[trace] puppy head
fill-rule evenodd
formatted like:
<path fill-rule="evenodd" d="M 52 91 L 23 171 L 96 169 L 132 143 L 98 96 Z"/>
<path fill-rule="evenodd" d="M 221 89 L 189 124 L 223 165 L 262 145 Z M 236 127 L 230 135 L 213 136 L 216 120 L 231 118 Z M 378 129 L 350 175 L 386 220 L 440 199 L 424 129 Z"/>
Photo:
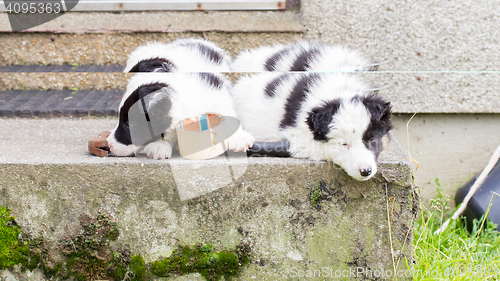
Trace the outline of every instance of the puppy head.
<path fill-rule="evenodd" d="M 371 96 L 357 96 L 351 100 L 341 99 L 333 100 L 313 109 L 308 115 L 306 122 L 311 132 L 323 159 L 331 160 L 340 166 L 353 178 L 361 181 L 368 180 L 376 174 L 378 156 L 388 143 L 387 133 L 392 128 L 390 104 L 379 98 Z"/>
<path fill-rule="evenodd" d="M 165 90 L 168 86 L 163 83 L 153 83 L 139 86 L 124 101 L 119 110 L 119 121 L 117 126 L 111 133 L 107 140 L 111 155 L 118 156 L 133 156 L 139 149 L 143 145 L 161 135 L 171 123 L 171 118 L 167 116 L 170 109 L 170 101 Z"/>

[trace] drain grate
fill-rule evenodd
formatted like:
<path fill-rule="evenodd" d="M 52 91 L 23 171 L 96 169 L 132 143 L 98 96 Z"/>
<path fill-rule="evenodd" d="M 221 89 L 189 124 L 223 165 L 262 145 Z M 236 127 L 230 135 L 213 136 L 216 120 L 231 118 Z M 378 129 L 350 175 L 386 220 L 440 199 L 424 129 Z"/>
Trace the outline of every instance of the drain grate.
<path fill-rule="evenodd" d="M 14 90 L 10 91 L 0 91 L 0 117 L 7 117 L 77 117 L 94 116 L 98 117 L 113 116 L 118 116 L 118 108 L 124 91 L 117 90 L 83 90 L 79 91 L 63 90 L 51 90 L 47 91 L 31 90 Z"/>
<path fill-rule="evenodd" d="M 5 66 L 0 66 L 0 72 L 27 72 L 25 73 L 34 72 L 52 72 L 56 73 L 67 72 L 81 72 L 79 73 L 87 72 L 91 73 L 104 72 L 123 72 L 125 66 L 117 65 L 80 65 L 76 66 L 68 65 L 45 65 L 41 66 L 37 65 L 7 65 Z"/>

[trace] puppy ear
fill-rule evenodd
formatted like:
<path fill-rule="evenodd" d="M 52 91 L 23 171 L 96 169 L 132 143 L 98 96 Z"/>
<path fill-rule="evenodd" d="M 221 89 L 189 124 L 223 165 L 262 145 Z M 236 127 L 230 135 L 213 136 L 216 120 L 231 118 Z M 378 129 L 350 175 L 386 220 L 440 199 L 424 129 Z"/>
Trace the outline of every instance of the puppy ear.
<path fill-rule="evenodd" d="M 381 98 L 372 95 L 368 95 L 370 96 L 365 97 L 362 102 L 369 111 L 371 116 L 372 123 L 377 123 L 383 126 L 386 132 L 392 128 L 391 116 L 392 114 L 392 108 L 390 102 L 387 102 Z"/>
<path fill-rule="evenodd" d="M 314 140 L 321 141 L 327 141 L 327 135 L 330 130 L 330 125 L 333 119 L 333 115 L 337 112 L 340 106 L 340 100 L 335 100 L 326 103 L 322 106 L 314 108 L 308 115 L 306 122 L 310 130 L 313 134 Z"/>
<path fill-rule="evenodd" d="M 369 95 L 363 99 L 363 103 L 367 109 L 368 109 L 372 117 L 373 118 L 371 119 L 380 120 L 384 118 L 390 117 L 391 111 L 391 107 L 390 102 L 387 102 L 380 98 L 372 95 Z"/>
<path fill-rule="evenodd" d="M 171 72 L 175 71 L 175 68 L 173 64 L 169 61 L 165 59 L 161 58 L 155 58 L 151 59 L 143 60 L 137 63 L 129 72 Z"/>

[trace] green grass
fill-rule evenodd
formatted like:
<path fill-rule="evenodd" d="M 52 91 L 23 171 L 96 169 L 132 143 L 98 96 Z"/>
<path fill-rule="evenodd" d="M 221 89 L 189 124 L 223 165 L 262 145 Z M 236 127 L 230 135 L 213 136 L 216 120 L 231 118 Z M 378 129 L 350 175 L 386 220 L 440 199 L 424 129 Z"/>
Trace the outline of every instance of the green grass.
<path fill-rule="evenodd" d="M 496 226 L 492 223 L 485 223 L 483 219 L 474 221 L 471 234 L 467 230 L 465 220 L 452 221 L 448 227 L 443 233 L 437 235 L 433 234 L 452 214 L 456 210 L 448 208 L 448 201 L 438 187 L 439 198 L 432 200 L 430 210 L 425 207 L 416 223 L 414 233 L 414 254 L 416 262 L 413 272 L 413 280 L 500 280 L 500 232 L 495 230 Z"/>

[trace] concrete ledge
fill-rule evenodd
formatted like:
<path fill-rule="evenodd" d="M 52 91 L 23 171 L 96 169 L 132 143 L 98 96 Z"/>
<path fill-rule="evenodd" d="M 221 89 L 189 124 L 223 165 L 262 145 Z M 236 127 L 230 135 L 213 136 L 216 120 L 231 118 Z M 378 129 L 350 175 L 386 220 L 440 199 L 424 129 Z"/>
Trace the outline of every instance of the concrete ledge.
<path fill-rule="evenodd" d="M 0 121 L 0 131 L 11 132 L 0 140 L 4 153 L 0 157 L 0 205 L 9 207 L 22 229 L 35 237 L 41 237 L 55 250 L 63 239 L 82 232 L 78 217 L 82 215 L 94 216 L 99 210 L 109 213 L 118 221 L 120 236 L 111 246 L 114 250 L 129 244 L 131 253 L 142 255 L 147 262 L 168 256 L 178 245 L 193 245 L 197 243 L 212 243 L 217 250 L 233 248 L 242 243 L 250 248 L 251 263 L 243 269 L 241 279 L 282 280 L 293 278 L 293 270 L 321 270 L 324 266 L 334 270 L 360 267 L 376 270 L 392 270 L 392 252 L 396 260 L 400 260 L 399 269 L 406 269 L 404 258 L 412 259 L 412 230 L 417 200 L 414 196 L 409 162 L 396 140 L 381 155 L 378 174 L 372 180 L 365 182 L 354 181 L 342 170 L 328 162 L 316 162 L 297 159 L 249 158 L 246 170 L 239 178 L 215 191 L 186 201 L 181 201 L 173 171 L 179 167 L 201 183 L 212 181 L 214 168 L 227 165 L 224 159 L 193 161 L 178 159 L 155 161 L 143 158 L 100 158 L 88 155 L 86 148 L 87 139 L 106 129 L 113 127 L 116 120 L 91 119 L 87 120 L 59 119 L 44 120 L 6 119 Z M 322 198 L 312 203 L 311 195 L 318 188 Z M 390 209 L 391 233 L 389 229 L 387 205 Z M 242 164 L 236 160 L 228 164 Z M 61 259 L 54 253 L 53 260 Z M 393 241 L 391 252 L 390 233 Z"/>
<path fill-rule="evenodd" d="M 300 22 L 299 11 L 243 11 L 221 12 L 188 11 L 186 12 L 129 12 L 125 13 L 95 12 L 90 13 L 82 12 L 71 12 L 39 26 L 30 29 L 24 32 L 80 33 L 130 32 L 185 32 L 189 31 L 200 32 L 212 31 L 235 32 L 303 32 L 307 30 Z M 0 13 L 0 32 L 11 32 L 12 30 L 6 14 Z"/>

